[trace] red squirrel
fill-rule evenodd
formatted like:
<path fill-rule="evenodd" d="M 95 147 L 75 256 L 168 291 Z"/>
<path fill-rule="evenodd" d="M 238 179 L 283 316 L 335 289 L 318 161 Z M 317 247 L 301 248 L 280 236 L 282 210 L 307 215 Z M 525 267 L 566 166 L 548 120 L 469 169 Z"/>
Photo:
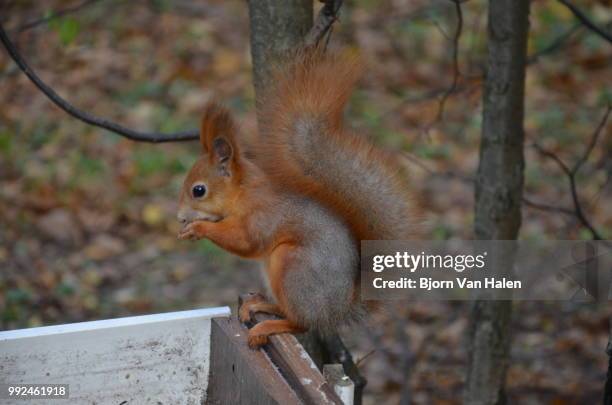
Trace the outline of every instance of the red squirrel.
<path fill-rule="evenodd" d="M 277 70 L 259 108 L 261 113 L 259 133 L 250 141 L 241 135 L 229 111 L 213 102 L 206 107 L 200 133 L 202 155 L 187 174 L 180 196 L 178 218 L 184 225 L 178 237 L 182 239 L 208 239 L 222 248 L 237 255 L 262 261 L 268 289 L 268 298 L 258 295 L 243 304 L 238 314 L 241 321 L 248 321 L 256 311 L 278 315 L 282 319 L 268 320 L 257 324 L 248 331 L 248 345 L 253 348 L 266 344 L 269 335 L 281 333 L 302 333 L 312 328 L 324 334 L 337 330 L 339 326 L 362 317 L 367 308 L 360 298 L 360 240 L 411 239 L 417 230 L 415 204 L 410 196 L 410 188 L 398 174 L 400 166 L 395 156 L 376 147 L 365 138 L 344 127 L 342 116 L 345 105 L 362 70 L 358 58 L 315 50 L 302 50 Z"/>

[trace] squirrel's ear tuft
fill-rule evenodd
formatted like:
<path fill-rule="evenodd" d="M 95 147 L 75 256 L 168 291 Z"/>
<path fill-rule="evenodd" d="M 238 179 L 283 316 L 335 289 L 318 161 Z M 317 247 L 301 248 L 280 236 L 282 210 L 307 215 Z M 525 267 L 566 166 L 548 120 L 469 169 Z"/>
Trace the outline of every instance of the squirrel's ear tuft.
<path fill-rule="evenodd" d="M 225 176 L 230 176 L 232 171 L 233 157 L 233 147 L 230 143 L 226 138 L 220 136 L 214 139 L 212 147 L 213 152 L 212 155 L 212 159 L 220 173 Z"/>
<path fill-rule="evenodd" d="M 211 162 L 215 163 L 224 175 L 230 175 L 231 169 L 231 165 L 237 153 L 237 146 L 235 140 L 235 135 L 236 129 L 231 114 L 227 109 L 216 103 L 209 103 L 206 107 L 201 126 L 200 139 L 204 154 L 208 155 Z"/>

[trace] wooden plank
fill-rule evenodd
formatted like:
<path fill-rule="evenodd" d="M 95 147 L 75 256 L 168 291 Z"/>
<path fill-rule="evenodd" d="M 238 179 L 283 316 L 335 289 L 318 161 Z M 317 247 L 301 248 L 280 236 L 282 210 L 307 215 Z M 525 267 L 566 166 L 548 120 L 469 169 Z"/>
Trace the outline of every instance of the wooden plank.
<path fill-rule="evenodd" d="M 293 335 L 289 334 L 270 335 L 269 342 L 264 348 L 265 350 L 287 380 L 289 384 L 303 401 L 308 404 L 329 404 L 342 405 L 343 403 L 325 379 L 310 356 Z M 252 315 L 256 322 L 260 322 L 270 319 L 278 319 L 271 315 L 261 313 L 257 313 Z M 241 296 L 239 302 L 239 307 L 243 301 L 249 298 L 246 296 Z"/>
<path fill-rule="evenodd" d="M 268 405 L 277 404 L 281 405 L 302 404 L 301 401 L 263 351 L 255 351 L 248 348 L 246 337 L 247 331 L 235 318 L 217 319 L 212 320 L 211 343 L 211 362 L 207 405 Z"/>
<path fill-rule="evenodd" d="M 0 332 L 0 383 L 22 383 L 69 384 L 70 400 L 53 400 L 57 403 L 99 404 L 199 404 L 205 399 L 209 370 L 211 317 L 229 316 L 229 308 L 223 307 L 116 319 L 20 330 Z M 3 399 L 2 404 L 40 404 L 37 400 L 12 400 Z"/>
<path fill-rule="evenodd" d="M 268 354 L 272 360 L 279 368 L 289 383 L 303 400 L 309 404 L 328 404 L 341 405 L 343 404 L 332 388 L 326 381 L 314 362 L 302 346 L 293 335 L 289 334 L 274 335 L 270 337 L 270 343 L 263 348 Z"/>

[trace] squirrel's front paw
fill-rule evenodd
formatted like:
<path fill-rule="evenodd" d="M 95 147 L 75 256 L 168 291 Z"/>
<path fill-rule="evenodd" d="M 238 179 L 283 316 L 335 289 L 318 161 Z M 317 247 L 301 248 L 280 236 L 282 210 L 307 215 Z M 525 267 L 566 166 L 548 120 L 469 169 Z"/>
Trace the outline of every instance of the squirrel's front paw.
<path fill-rule="evenodd" d="M 250 329 L 248 333 L 248 346 L 252 349 L 257 349 L 264 345 L 268 343 L 268 334 L 263 334 L 257 333 L 254 329 Z"/>
<path fill-rule="evenodd" d="M 196 240 L 201 239 L 200 232 L 198 232 L 198 226 L 201 225 L 197 222 L 192 222 L 184 226 L 183 228 L 179 233 L 177 237 L 181 240 Z"/>

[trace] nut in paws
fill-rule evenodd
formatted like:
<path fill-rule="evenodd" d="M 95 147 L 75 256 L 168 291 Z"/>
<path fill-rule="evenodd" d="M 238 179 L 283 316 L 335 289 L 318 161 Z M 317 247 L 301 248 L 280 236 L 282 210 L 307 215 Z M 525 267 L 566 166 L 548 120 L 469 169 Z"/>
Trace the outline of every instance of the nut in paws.
<path fill-rule="evenodd" d="M 178 239 L 183 240 L 197 240 L 199 239 L 198 235 L 196 231 L 196 225 L 195 223 L 192 223 L 188 224 L 180 231 L 178 235 Z"/>

